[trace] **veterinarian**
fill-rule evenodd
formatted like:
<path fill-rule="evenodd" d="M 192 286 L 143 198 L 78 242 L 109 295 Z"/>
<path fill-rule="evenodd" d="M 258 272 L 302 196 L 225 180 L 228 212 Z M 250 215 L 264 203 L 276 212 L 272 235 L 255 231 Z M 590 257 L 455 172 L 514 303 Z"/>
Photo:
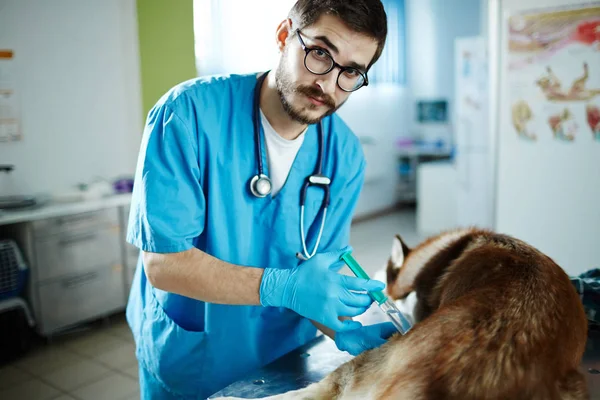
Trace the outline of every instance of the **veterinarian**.
<path fill-rule="evenodd" d="M 135 178 L 127 241 L 142 250 L 127 307 L 127 316 L 136 344 L 142 399 L 204 398 L 314 338 L 317 328 L 334 339 L 339 349 L 354 354 L 379 346 L 395 331 L 390 322 L 366 327 L 350 319 L 365 312 L 372 302 L 366 291 L 381 290 L 385 284 L 339 274 L 341 252 L 349 248 L 350 223 L 363 183 L 365 163 L 358 139 L 335 113 L 354 91 L 368 85 L 367 72 L 380 55 L 387 35 L 386 15 L 379 0 L 299 0 L 273 33 L 281 56 L 275 69 L 262 73 L 199 78 L 176 85 L 157 102 L 147 117 Z M 252 42 L 251 32 L 239 34 L 253 46 L 265 45 Z"/>

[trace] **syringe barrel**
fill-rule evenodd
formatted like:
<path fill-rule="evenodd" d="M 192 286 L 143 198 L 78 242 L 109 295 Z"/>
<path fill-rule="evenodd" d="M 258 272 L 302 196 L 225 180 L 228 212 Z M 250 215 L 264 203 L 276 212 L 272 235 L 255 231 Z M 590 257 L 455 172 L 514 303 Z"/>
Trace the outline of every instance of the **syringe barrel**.
<path fill-rule="evenodd" d="M 398 310 L 393 301 L 388 298 L 385 302 L 378 305 L 385 314 L 389 317 L 395 326 L 402 335 L 406 334 L 412 327 L 410 321 Z"/>

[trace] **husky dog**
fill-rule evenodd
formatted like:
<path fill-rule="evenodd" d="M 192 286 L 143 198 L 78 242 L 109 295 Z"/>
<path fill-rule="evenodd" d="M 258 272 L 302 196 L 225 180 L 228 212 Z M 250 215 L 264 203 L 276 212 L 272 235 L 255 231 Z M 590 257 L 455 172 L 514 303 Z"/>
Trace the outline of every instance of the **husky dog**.
<path fill-rule="evenodd" d="M 587 321 L 582 304 L 566 273 L 550 258 L 528 244 L 509 236 L 473 228 L 449 231 L 428 239 L 412 249 L 396 235 L 387 267 L 388 294 L 395 299 L 403 299 L 416 292 L 413 328 L 405 335 L 396 334 L 381 347 L 365 352 L 342 365 L 319 382 L 302 389 L 275 396 L 267 399 L 345 399 L 476 400 L 487 399 L 576 400 L 589 398 L 586 380 L 578 370 L 584 351 L 587 338 Z"/>

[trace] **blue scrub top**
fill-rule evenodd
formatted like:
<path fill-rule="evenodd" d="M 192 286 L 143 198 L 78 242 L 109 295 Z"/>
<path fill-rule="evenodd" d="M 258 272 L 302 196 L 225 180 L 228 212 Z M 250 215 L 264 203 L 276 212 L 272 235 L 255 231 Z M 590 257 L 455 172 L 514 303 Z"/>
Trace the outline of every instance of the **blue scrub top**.
<path fill-rule="evenodd" d="M 148 114 L 137 165 L 127 237 L 127 241 L 145 251 L 161 253 L 179 252 L 195 247 L 229 263 L 264 268 L 290 268 L 300 264 L 295 254 L 302 251 L 300 232 L 300 195 L 302 183 L 315 169 L 318 153 L 317 125 L 310 125 L 284 186 L 276 196 L 254 198 L 249 189 L 249 181 L 257 172 L 253 125 L 253 95 L 257 74 L 200 77 L 179 84 L 163 96 Z M 146 279 L 140 256 L 127 307 L 127 318 L 134 334 L 139 362 L 170 393 L 191 398 L 205 398 L 236 380 L 314 338 L 317 330 L 310 321 L 285 308 L 222 305 L 202 302 L 154 288 Z M 363 184 L 365 163 L 359 140 L 336 114 L 323 119 L 324 149 L 323 173 L 331 178 L 331 198 L 319 252 L 338 250 L 349 244 L 350 222 Z M 324 191 L 317 187 L 309 187 L 305 206 L 305 229 L 309 229 L 306 245 L 311 252 L 315 242 L 321 219 L 320 207 Z M 263 164 L 268 175 L 268 163 L 263 140 Z"/>

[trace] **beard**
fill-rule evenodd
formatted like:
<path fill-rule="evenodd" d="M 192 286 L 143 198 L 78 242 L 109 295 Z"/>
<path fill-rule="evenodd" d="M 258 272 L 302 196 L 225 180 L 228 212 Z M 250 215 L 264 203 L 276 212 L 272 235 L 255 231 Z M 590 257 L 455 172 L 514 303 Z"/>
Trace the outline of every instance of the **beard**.
<path fill-rule="evenodd" d="M 287 59 L 286 51 L 284 52 L 276 72 L 276 87 L 284 110 L 293 120 L 306 125 L 318 123 L 321 119 L 334 113 L 343 103 L 336 107 L 335 101 L 328 95 L 324 94 L 322 90 L 316 86 L 296 85 L 292 82 L 290 75 L 285 68 Z M 293 105 L 291 99 L 294 94 L 299 95 L 304 95 L 319 99 L 324 103 L 321 107 L 326 107 L 327 109 L 320 117 L 311 117 L 308 111 L 315 110 L 320 107 L 311 103 L 306 107 L 299 107 Z"/>

